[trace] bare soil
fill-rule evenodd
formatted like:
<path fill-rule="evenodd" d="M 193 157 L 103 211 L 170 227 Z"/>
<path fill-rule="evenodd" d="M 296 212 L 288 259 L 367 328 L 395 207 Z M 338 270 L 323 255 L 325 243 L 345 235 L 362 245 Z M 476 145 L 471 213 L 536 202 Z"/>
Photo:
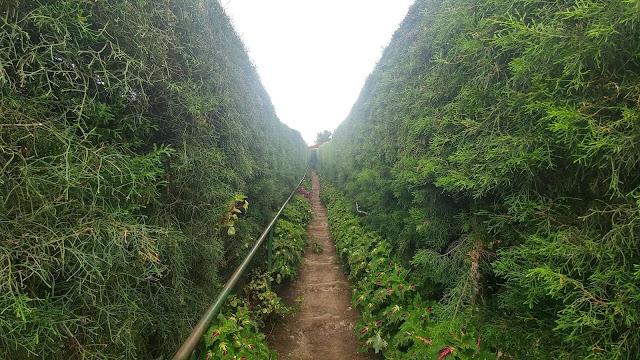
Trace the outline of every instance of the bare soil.
<path fill-rule="evenodd" d="M 321 254 L 314 253 L 311 245 L 307 247 L 303 264 L 298 278 L 289 286 L 283 290 L 282 297 L 290 305 L 300 308 L 294 315 L 275 325 L 268 337 L 269 346 L 278 352 L 280 360 L 357 360 L 374 359 L 371 355 L 358 353 L 358 343 L 354 330 L 358 315 L 356 310 L 351 307 L 351 292 L 350 285 L 344 273 L 328 228 L 327 213 L 319 198 L 320 189 L 317 174 L 312 172 L 312 190 L 311 203 L 313 211 L 313 217 L 307 229 L 309 245 L 316 241 L 324 249 Z"/>

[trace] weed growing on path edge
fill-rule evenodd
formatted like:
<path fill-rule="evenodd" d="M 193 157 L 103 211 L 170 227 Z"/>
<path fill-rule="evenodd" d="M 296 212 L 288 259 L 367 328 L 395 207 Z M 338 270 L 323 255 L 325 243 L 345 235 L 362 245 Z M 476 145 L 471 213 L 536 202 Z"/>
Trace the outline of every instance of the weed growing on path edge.
<path fill-rule="evenodd" d="M 198 358 L 209 360 L 229 357 L 229 359 L 276 359 L 276 354 L 269 350 L 262 333 L 265 323 L 278 320 L 296 310 L 289 308 L 275 292 L 273 286 L 295 278 L 302 259 L 306 242 L 306 226 L 311 218 L 311 208 L 307 199 L 297 194 L 287 206 L 278 221 L 274 230 L 273 269 L 268 272 L 262 264 L 253 272 L 248 275 L 248 284 L 243 287 L 238 296 L 229 299 L 217 319 L 211 326 L 203 338 Z"/>
<path fill-rule="evenodd" d="M 316 254 L 322 254 L 324 251 L 324 247 L 323 249 L 322 245 L 317 242 L 313 242 L 311 245 L 311 247 L 312 251 Z"/>

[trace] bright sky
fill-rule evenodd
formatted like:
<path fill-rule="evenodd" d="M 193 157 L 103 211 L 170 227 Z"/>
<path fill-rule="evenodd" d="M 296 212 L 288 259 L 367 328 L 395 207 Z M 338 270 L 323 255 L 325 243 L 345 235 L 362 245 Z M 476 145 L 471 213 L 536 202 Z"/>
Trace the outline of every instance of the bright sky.
<path fill-rule="evenodd" d="M 384 48 L 406 14 L 413 0 L 220 0 L 245 44 L 281 120 L 289 126 L 300 131 L 307 143 L 313 144 L 317 132 L 324 130 L 333 130 L 346 118 L 366 79 L 381 56 Z"/>

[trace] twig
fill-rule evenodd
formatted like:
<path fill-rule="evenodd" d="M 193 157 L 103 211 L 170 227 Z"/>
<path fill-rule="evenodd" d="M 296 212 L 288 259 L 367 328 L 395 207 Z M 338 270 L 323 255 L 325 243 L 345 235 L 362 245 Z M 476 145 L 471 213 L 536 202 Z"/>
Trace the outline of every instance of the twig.
<path fill-rule="evenodd" d="M 356 208 L 356 212 L 361 214 L 368 215 L 368 213 L 359 209 L 359 206 L 357 202 L 355 202 Z"/>
<path fill-rule="evenodd" d="M 36 127 L 43 126 L 43 123 L 29 123 L 25 124 L 0 124 L 0 127 Z"/>

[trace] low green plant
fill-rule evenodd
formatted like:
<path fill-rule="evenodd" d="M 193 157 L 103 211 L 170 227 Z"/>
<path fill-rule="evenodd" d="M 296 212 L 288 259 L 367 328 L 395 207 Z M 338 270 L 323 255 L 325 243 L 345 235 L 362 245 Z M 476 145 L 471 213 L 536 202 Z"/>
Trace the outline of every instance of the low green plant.
<path fill-rule="evenodd" d="M 287 306 L 278 295 L 273 288 L 274 281 L 273 272 L 271 272 L 255 272 L 249 275 L 250 282 L 242 289 L 243 298 L 246 302 L 251 312 L 252 318 L 257 322 L 259 326 L 263 326 L 266 320 L 275 317 L 283 317 L 291 313 L 291 309 Z"/>
<path fill-rule="evenodd" d="M 423 299 L 416 284 L 414 275 L 395 259 L 389 243 L 374 232 L 366 230 L 360 223 L 351 206 L 338 191 L 327 182 L 323 181 L 323 199 L 328 209 L 330 228 L 336 244 L 337 252 L 346 263 L 349 274 L 349 278 L 354 286 L 352 302 L 360 311 L 361 316 L 356 327 L 356 333 L 364 347 L 383 353 L 384 357 L 390 359 L 492 359 L 496 356 L 482 346 L 474 318 L 463 310 L 451 318 L 447 307 L 432 299 Z"/>
<path fill-rule="evenodd" d="M 260 332 L 258 323 L 254 319 L 249 305 L 244 301 L 236 297 L 233 297 L 228 300 L 228 305 L 224 311 L 218 315 L 215 325 L 210 327 L 203 337 L 204 350 L 202 358 L 206 360 L 221 359 L 240 360 L 257 359 L 266 360 L 277 359 L 277 355 L 273 351 L 269 349 L 266 343 L 264 334 Z"/>
<path fill-rule="evenodd" d="M 273 264 L 272 275 L 277 283 L 281 283 L 288 279 L 292 279 L 297 275 L 299 266 L 302 260 L 307 238 L 306 229 L 306 224 L 310 221 L 311 215 L 311 209 L 309 203 L 303 196 L 295 195 L 290 205 L 285 208 L 275 227 L 273 242 Z"/>
<path fill-rule="evenodd" d="M 324 251 L 324 247 L 323 249 L 322 245 L 317 242 L 313 242 L 311 245 L 311 247 L 312 251 L 316 254 L 322 254 Z"/>
<path fill-rule="evenodd" d="M 203 338 L 199 359 L 275 359 L 275 354 L 269 350 L 261 330 L 267 322 L 275 320 L 291 314 L 294 310 L 285 304 L 275 291 L 275 286 L 296 276 L 303 256 L 306 239 L 305 228 L 311 217 L 311 209 L 309 203 L 304 197 L 296 195 L 285 208 L 274 229 L 273 247 L 273 265 L 269 272 L 262 263 L 247 275 L 248 281 L 237 296 L 230 298 L 218 318 L 211 326 Z M 236 218 L 235 226 L 243 223 Z"/>

